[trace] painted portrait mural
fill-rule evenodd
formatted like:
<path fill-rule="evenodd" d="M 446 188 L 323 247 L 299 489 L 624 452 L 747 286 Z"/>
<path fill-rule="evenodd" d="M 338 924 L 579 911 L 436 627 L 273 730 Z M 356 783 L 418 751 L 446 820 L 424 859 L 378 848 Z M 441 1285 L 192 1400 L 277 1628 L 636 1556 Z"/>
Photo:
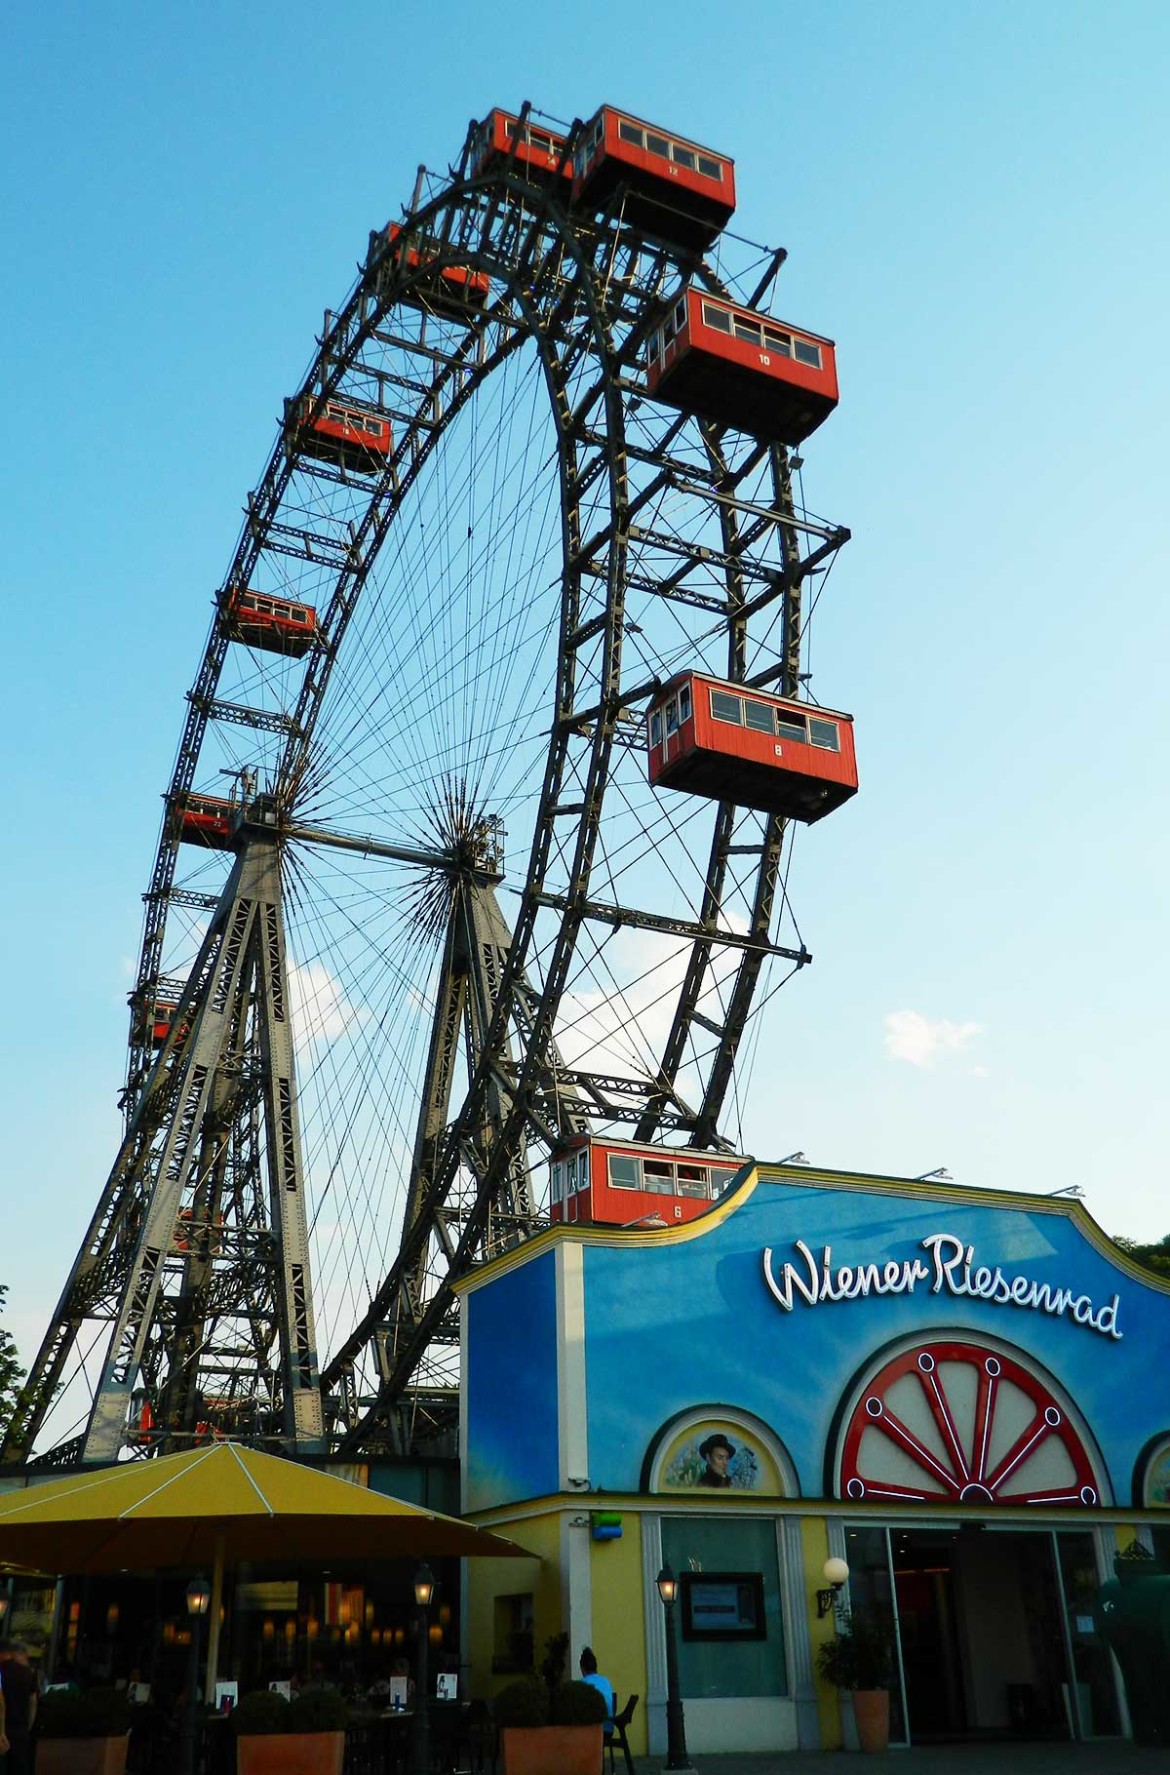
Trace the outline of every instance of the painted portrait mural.
<path fill-rule="evenodd" d="M 788 1459 L 779 1442 L 765 1426 L 741 1412 L 726 1410 L 719 1412 L 705 1410 L 688 1413 L 662 1429 L 649 1449 L 643 1471 L 643 1488 L 654 1491 L 747 1493 L 762 1496 L 790 1496 L 795 1489 Z"/>

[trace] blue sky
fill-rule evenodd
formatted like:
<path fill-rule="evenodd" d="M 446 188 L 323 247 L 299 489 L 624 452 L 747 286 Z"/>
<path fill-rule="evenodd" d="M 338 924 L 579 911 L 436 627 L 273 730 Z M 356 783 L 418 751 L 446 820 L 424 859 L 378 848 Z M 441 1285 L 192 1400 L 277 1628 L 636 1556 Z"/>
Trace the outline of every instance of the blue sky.
<path fill-rule="evenodd" d="M 438 168 L 457 155 L 469 117 L 524 100 L 567 120 L 609 100 L 737 156 L 740 232 L 788 248 L 779 311 L 838 340 L 842 407 L 804 451 L 807 503 L 854 530 L 818 613 L 812 662 L 817 696 L 855 712 L 864 791 L 848 809 L 798 839 L 791 888 L 815 965 L 780 996 L 745 1082 L 747 1142 L 768 1158 L 800 1148 L 821 1164 L 913 1174 L 944 1164 L 961 1182 L 1047 1190 L 1078 1182 L 1107 1230 L 1157 1238 L 1170 1229 L 1166 1206 L 1165 688 L 1168 265 L 1164 122 L 1170 15 L 1154 4 L 863 4 L 555 8 L 341 4 L 47 4 L 7 17 L 0 60 L 0 135 L 5 201 L 4 600 L 12 666 L 3 711 L 9 858 L 2 1033 L 7 1320 L 31 1355 L 114 1153 L 131 971 L 164 790 L 211 609 L 282 406 L 310 359 L 323 310 L 345 295 L 368 234 L 408 200 L 419 161 Z"/>

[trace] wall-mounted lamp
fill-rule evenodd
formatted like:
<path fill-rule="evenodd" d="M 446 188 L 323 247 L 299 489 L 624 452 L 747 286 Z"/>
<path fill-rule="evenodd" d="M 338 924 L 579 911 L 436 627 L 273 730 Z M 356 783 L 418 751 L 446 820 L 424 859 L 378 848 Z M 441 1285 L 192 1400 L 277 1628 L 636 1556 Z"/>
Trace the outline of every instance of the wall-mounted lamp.
<path fill-rule="evenodd" d="M 567 1486 L 579 1490 L 589 1490 L 591 1486 L 590 1479 L 586 1476 L 567 1476 L 566 1482 Z"/>
<path fill-rule="evenodd" d="M 1050 1198 L 1069 1198 L 1082 1201 L 1085 1197 L 1085 1191 L 1079 1183 L 1073 1183 L 1045 1193 Z"/>
<path fill-rule="evenodd" d="M 816 1594 L 818 1619 L 822 1619 L 835 1609 L 842 1589 L 849 1577 L 849 1568 L 845 1560 L 837 1557 L 830 1557 L 824 1563 L 822 1575 L 826 1582 L 826 1587 L 817 1590 Z"/>
<path fill-rule="evenodd" d="M 797 1150 L 778 1162 L 782 1164 L 788 1164 L 808 1166 L 811 1162 L 806 1154 L 803 1150 Z"/>
<path fill-rule="evenodd" d="M 917 1175 L 915 1180 L 922 1181 L 953 1181 L 952 1175 L 946 1167 L 939 1167 L 926 1173 Z"/>

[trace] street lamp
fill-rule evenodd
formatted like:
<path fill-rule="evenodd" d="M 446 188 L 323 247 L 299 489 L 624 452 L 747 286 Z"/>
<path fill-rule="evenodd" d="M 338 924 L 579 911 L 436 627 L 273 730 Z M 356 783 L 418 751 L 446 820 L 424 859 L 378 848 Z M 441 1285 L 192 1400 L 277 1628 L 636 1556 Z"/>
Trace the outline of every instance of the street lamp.
<path fill-rule="evenodd" d="M 668 1563 L 660 1570 L 656 1582 L 665 1613 L 667 1694 L 667 1759 L 665 1769 L 671 1771 L 688 1771 L 692 1769 L 686 1748 L 684 1715 L 679 1686 L 674 1611 L 680 1585 Z"/>
<path fill-rule="evenodd" d="M 415 1775 L 430 1775 L 428 1684 L 428 1660 L 429 1638 L 428 1612 L 436 1586 L 434 1576 L 427 1564 L 423 1563 L 416 1571 L 413 1585 L 415 1601 L 419 1612 L 415 1703 L 413 1727 L 413 1760 Z"/>
<path fill-rule="evenodd" d="M 183 1775 L 195 1775 L 197 1759 L 197 1743 L 199 1656 L 202 1618 L 207 1613 L 211 1596 L 211 1585 L 204 1576 L 195 1576 L 186 1587 L 186 1605 L 191 1624 L 191 1644 L 188 1663 L 186 1708 L 184 1714 L 182 1767 Z"/>

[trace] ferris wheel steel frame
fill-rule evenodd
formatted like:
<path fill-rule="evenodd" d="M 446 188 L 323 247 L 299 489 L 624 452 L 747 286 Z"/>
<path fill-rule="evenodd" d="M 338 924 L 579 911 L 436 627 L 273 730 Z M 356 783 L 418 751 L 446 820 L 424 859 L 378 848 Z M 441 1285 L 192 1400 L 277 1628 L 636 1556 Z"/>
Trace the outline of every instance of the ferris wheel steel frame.
<path fill-rule="evenodd" d="M 287 410 L 316 416 L 335 395 L 359 388 L 392 425 L 393 450 L 383 472 L 358 481 L 344 464 L 309 459 L 287 421 L 248 509 L 187 711 L 146 907 L 136 998 L 143 1004 L 160 988 L 168 914 L 177 907 L 213 916 L 163 1050 L 152 1060 L 148 1025 L 131 1033 L 127 1135 L 5 1439 L 4 1457 L 27 1459 L 85 1325 L 111 1324 L 110 1351 L 86 1434 L 55 1444 L 46 1460 L 110 1457 L 136 1368 L 166 1423 L 152 1447 L 175 1447 L 198 1430 L 198 1330 L 207 1323 L 209 1291 L 243 1287 L 258 1304 L 251 1341 L 266 1423 L 280 1445 L 304 1451 L 329 1443 L 342 1454 L 432 1446 L 452 1425 L 448 1351 L 456 1335 L 453 1285 L 488 1253 L 544 1225 L 525 1179 L 524 1143 L 533 1134 L 548 1144 L 602 1116 L 646 1142 L 670 1132 L 699 1147 L 725 1146 L 718 1125 L 763 964 L 773 955 L 801 967 L 809 953 L 773 941 L 785 821 L 718 804 L 700 904 L 690 919 L 607 901 L 592 890 L 591 870 L 615 746 L 638 743 L 641 705 L 661 684 L 624 673 L 625 600 L 631 590 L 707 616 L 726 634 L 726 677 L 796 695 L 800 687 L 803 589 L 850 534 L 797 511 L 787 449 L 649 403 L 639 366 L 644 342 L 688 278 L 727 293 L 702 258 L 627 225 L 620 187 L 600 214 L 582 215 L 562 203 L 561 180 L 531 182 L 514 161 L 473 177 L 469 136 L 459 166 L 427 197 L 422 172 L 399 236 L 428 243 L 412 264 L 377 235 L 345 307 L 327 316 L 314 361 Z M 242 901 L 240 879 L 264 857 L 270 886 L 287 846 L 309 842 L 376 852 L 364 834 L 315 831 L 298 820 L 298 798 L 331 674 L 372 566 L 434 451 L 488 378 L 526 344 L 537 351 L 555 436 L 562 536 L 555 705 L 517 918 L 510 929 L 498 906 L 499 858 L 478 825 L 429 862 L 449 871 L 452 885 L 435 1019 L 398 1254 L 364 1313 L 319 1372 L 326 1419 L 309 1407 L 302 1380 L 318 1385 L 310 1295 L 294 1307 L 287 1261 L 303 1257 L 296 1213 L 285 1225 L 275 1205 L 246 1266 L 230 1232 L 209 1225 L 169 1156 L 209 994 L 234 1003 L 235 1040 L 265 1048 L 257 1068 L 235 1053 L 236 1094 L 201 1086 L 219 1122 L 266 1117 L 268 1160 L 281 1138 L 272 1090 L 270 975 L 227 976 L 223 934 Z M 690 946 L 668 1034 L 654 1075 L 638 1079 L 564 1063 L 553 1030 L 581 929 L 589 923 L 660 931 Z M 285 556 L 332 578 L 295 702 L 287 709 L 254 708 L 217 695 L 230 641 L 223 618 L 232 589 L 250 585 L 266 555 Z M 181 829 L 175 815 L 194 786 L 212 722 L 274 735 L 280 759 L 260 799 L 239 798 L 236 868 L 220 896 L 175 884 Z M 491 297 L 445 344 L 427 341 L 428 287 L 449 267 L 488 274 Z M 357 518 L 310 517 L 288 494 L 304 473 L 367 499 Z M 188 1251 L 167 1312 L 148 1255 L 174 1247 L 184 1214 L 201 1228 L 199 1262 Z M 697 1030 L 712 1056 L 698 1103 L 680 1095 L 679 1075 Z M 461 1019 L 470 1033 L 469 1087 L 453 1113 L 447 1093 Z M 748 625 L 780 609 L 778 659 L 753 660 Z M 700 1008 L 720 951 L 734 958 L 721 1016 Z M 540 914 L 556 918 L 537 981 L 527 972 Z M 379 1382 L 373 1399 L 354 1384 L 355 1367 L 375 1352 Z M 376 353 L 391 345 L 418 373 L 388 375 Z M 450 1207 L 461 1165 L 475 1176 L 474 1200 Z M 773 253 L 752 300 L 761 299 L 785 256 Z M 726 916 L 733 889 L 748 910 L 739 929 Z M 562 887 L 549 886 L 552 857 L 568 859 Z M 741 491 L 763 474 L 769 496 Z M 261 1191 L 248 1211 L 263 1222 Z M 681 515 L 663 515 L 666 491 Z"/>

